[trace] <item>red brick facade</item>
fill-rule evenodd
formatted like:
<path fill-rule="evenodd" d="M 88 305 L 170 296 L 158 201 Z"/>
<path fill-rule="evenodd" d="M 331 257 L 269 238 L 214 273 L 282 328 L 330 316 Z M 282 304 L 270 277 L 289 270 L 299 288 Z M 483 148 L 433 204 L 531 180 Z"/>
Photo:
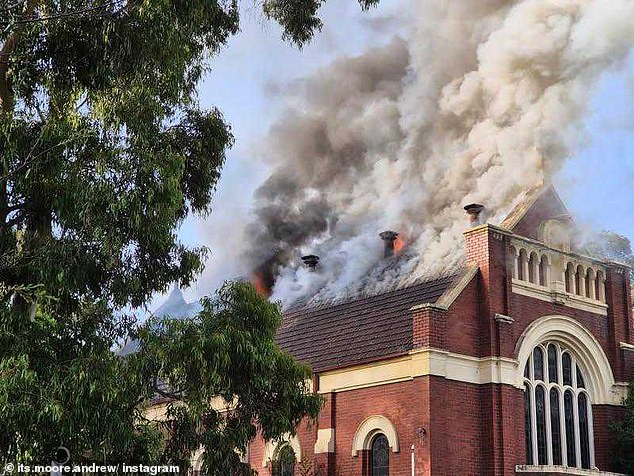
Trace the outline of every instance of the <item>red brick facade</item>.
<path fill-rule="evenodd" d="M 373 415 L 383 416 L 392 423 L 398 436 L 399 451 L 389 453 L 389 476 L 432 475 L 516 475 L 516 466 L 526 464 L 526 449 L 524 415 L 524 393 L 520 385 L 492 381 L 476 383 L 430 373 L 392 383 L 366 384 L 350 390 L 334 390 L 324 393 L 325 404 L 316 426 L 302 425 L 298 432 L 302 465 L 311 464 L 325 475 L 368 475 L 367 451 L 352 455 L 355 434 L 364 420 Z M 510 246 L 515 233 L 484 224 L 465 233 L 466 261 L 478 270 L 446 307 L 440 303 L 417 306 L 411 312 L 411 352 L 428 348 L 476 359 L 498 358 L 516 361 L 522 336 L 531 323 L 545 316 L 565 316 L 580 324 L 594 337 L 607 357 L 616 385 L 634 379 L 634 353 L 625 344 L 633 344 L 632 301 L 628 273 L 620 266 L 606 263 L 605 303 L 608 307 L 605 315 L 514 292 L 512 274 L 514 254 Z M 595 466 L 602 471 L 615 471 L 609 423 L 619 418 L 623 408 L 615 401 L 592 405 Z M 258 438 L 250 446 L 248 457 L 250 465 L 262 475 L 271 475 L 271 464 L 265 465 L 265 443 Z M 314 454 L 319 429 L 334 429 L 334 449 Z M 524 221 L 517 228 L 536 237 Z M 315 377 L 317 392 L 320 379 L 329 372 L 318 372 Z M 522 372 L 524 362 L 518 362 L 516 372 Z M 298 463 L 295 474 L 301 474 Z"/>

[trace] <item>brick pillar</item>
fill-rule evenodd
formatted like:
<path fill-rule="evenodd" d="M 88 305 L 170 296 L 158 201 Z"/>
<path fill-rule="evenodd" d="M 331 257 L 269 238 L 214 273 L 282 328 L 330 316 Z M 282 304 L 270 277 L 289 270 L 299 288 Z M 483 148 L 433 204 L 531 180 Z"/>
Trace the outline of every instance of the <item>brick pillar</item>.
<path fill-rule="evenodd" d="M 336 472 L 335 438 L 336 416 L 336 393 L 332 392 L 321 395 L 324 397 L 324 405 L 319 415 L 317 429 L 316 442 L 314 448 L 314 469 L 322 472 L 318 474 L 330 476 L 334 476 Z"/>
<path fill-rule="evenodd" d="M 447 309 L 433 304 L 426 303 L 412 308 L 413 342 L 413 348 L 429 347 L 441 349 L 444 349 L 446 345 L 446 329 Z"/>
<path fill-rule="evenodd" d="M 481 356 L 496 356 L 500 352 L 495 319 L 495 314 L 508 315 L 508 294 L 512 272 L 512 256 L 507 256 L 508 240 L 506 236 L 506 231 L 491 225 L 486 224 L 468 230 L 464 232 L 467 262 L 478 264 L 482 278 L 480 282 L 481 286 L 480 305 L 482 331 Z"/>
<path fill-rule="evenodd" d="M 606 278 L 605 295 L 608 308 L 608 336 L 609 340 L 608 357 L 613 366 L 613 370 L 617 381 L 622 381 L 625 377 L 625 369 L 623 352 L 620 347 L 620 342 L 630 343 L 632 335 L 632 311 L 631 290 L 628 270 L 618 266 L 611 266 L 607 268 Z"/>
<path fill-rule="evenodd" d="M 468 230 L 464 233 L 467 261 L 478 265 L 481 274 L 480 285 L 479 309 L 481 326 L 481 340 L 480 357 L 514 357 L 513 319 L 509 308 L 514 256 L 510 254 L 508 231 L 486 224 Z M 524 433 L 517 431 L 517 419 L 523 406 L 520 393 L 503 385 L 495 384 L 484 388 L 482 393 L 483 423 L 483 434 L 489 446 L 484 466 L 489 474 L 496 476 L 514 475 L 514 466 L 523 462 L 524 458 L 520 454 L 524 444 Z"/>

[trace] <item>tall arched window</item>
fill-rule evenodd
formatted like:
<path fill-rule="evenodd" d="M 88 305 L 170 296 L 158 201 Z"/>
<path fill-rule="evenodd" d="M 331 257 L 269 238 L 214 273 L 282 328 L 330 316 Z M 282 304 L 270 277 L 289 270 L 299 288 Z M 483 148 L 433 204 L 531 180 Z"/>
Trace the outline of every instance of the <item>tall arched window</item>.
<path fill-rule="evenodd" d="M 555 465 L 590 469 L 594 464 L 594 451 L 592 433 L 591 399 L 586 388 L 586 383 L 583 370 L 569 350 L 555 342 L 548 342 L 535 347 L 526 364 L 524 371 L 526 447 L 527 465 Z"/>
<path fill-rule="evenodd" d="M 273 476 L 294 476 L 295 472 L 295 466 L 296 458 L 295 453 L 291 446 L 287 444 L 280 447 L 273 462 Z"/>
<path fill-rule="evenodd" d="M 388 439 L 384 434 L 377 434 L 372 441 L 370 458 L 371 470 L 370 472 L 371 476 L 389 476 L 389 451 L 390 451 Z"/>

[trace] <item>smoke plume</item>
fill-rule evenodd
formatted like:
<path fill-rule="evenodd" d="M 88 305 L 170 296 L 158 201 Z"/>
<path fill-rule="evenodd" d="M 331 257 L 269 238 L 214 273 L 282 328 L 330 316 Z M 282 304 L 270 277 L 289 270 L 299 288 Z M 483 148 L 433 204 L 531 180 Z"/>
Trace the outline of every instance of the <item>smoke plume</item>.
<path fill-rule="evenodd" d="M 274 172 L 256 193 L 255 216 L 248 230 L 251 269 L 257 269 L 273 287 L 273 296 L 289 304 L 300 298 L 329 301 L 357 291 L 373 292 L 456 267 L 462 260 L 462 233 L 469 223 L 461 206 L 471 202 L 484 203 L 493 222 L 507 212 L 519 194 L 559 170 L 564 161 L 572 156 L 584 137 L 582 121 L 592 90 L 603 71 L 622 66 L 634 43 L 634 0 L 419 0 L 415 11 L 402 14 L 416 16 L 415 27 L 407 39 L 396 38 L 387 45 L 356 57 L 342 58 L 291 88 L 292 105 L 272 129 L 263 151 Z M 407 243 L 403 256 L 384 260 L 379 232 L 389 229 L 398 231 Z M 312 273 L 301 266 L 300 255 L 310 253 L 321 256 L 319 272 Z"/>

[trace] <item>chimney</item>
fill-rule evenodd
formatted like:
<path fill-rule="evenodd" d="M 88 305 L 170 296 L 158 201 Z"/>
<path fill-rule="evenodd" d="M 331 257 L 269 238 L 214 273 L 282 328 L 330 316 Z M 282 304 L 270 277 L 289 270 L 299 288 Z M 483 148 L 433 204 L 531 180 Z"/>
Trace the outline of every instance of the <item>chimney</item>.
<path fill-rule="evenodd" d="M 464 209 L 470 217 L 470 222 L 472 227 L 474 227 L 481 224 L 480 214 L 484 208 L 484 206 L 480 204 L 473 203 L 465 206 Z"/>
<path fill-rule="evenodd" d="M 394 243 L 399 233 L 392 231 L 388 230 L 382 232 L 379 234 L 380 238 L 384 241 L 384 256 L 385 258 L 393 256 L 395 252 L 395 247 Z"/>
<path fill-rule="evenodd" d="M 315 271 L 317 265 L 319 261 L 319 257 L 315 255 L 305 255 L 307 256 L 302 256 L 301 258 L 304 264 L 308 269 L 310 271 Z"/>

